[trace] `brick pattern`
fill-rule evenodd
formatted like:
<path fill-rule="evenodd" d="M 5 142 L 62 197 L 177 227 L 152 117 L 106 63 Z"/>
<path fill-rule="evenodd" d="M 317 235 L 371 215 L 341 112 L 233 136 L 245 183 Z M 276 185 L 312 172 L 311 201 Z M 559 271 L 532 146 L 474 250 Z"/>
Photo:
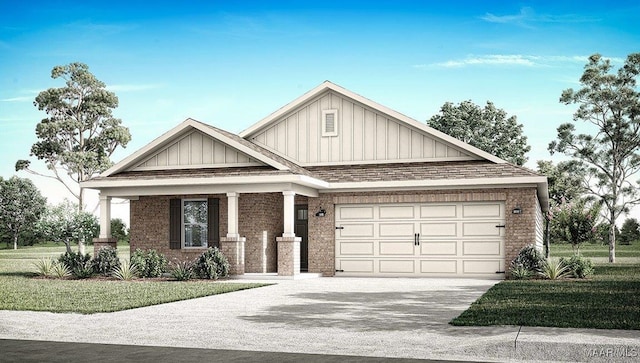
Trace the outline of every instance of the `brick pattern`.
<path fill-rule="evenodd" d="M 300 274 L 300 245 L 301 237 L 277 237 L 278 251 L 278 276 L 292 276 Z"/>
<path fill-rule="evenodd" d="M 97 256 L 98 251 L 102 248 L 104 247 L 117 248 L 117 239 L 113 238 L 93 238 L 92 243 L 93 241 L 94 251 L 93 256 Z"/>
<path fill-rule="evenodd" d="M 505 248 L 505 272 L 510 263 L 522 247 L 535 242 L 535 213 L 537 200 L 535 188 L 509 189 L 470 190 L 457 193 L 449 191 L 429 191 L 389 192 L 339 193 L 332 193 L 322 194 L 317 198 L 309 198 L 309 271 L 321 273 L 325 276 L 335 276 L 335 204 L 372 203 L 412 203 L 435 202 L 505 201 L 506 215 Z M 325 217 L 315 217 L 315 213 L 320 207 L 328 212 Z M 523 214 L 515 215 L 510 212 L 518 205 L 523 209 Z"/>
<path fill-rule="evenodd" d="M 246 239 L 242 237 L 222 237 L 220 241 L 220 249 L 222 253 L 227 259 L 230 265 L 229 272 L 230 275 L 243 275 L 245 272 L 245 252 L 244 250 Z"/>
<path fill-rule="evenodd" d="M 246 237 L 245 250 L 245 271 L 251 273 L 277 272 L 277 252 L 276 237 L 281 236 L 283 231 L 283 197 L 282 193 L 266 193 L 262 194 L 240 194 L 239 199 L 239 232 L 241 236 Z"/>

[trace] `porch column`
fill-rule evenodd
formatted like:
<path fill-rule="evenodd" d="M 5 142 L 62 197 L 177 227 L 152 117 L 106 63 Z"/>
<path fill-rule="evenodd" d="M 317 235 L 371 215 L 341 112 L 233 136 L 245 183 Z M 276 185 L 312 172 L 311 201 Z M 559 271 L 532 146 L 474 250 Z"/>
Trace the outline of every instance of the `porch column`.
<path fill-rule="evenodd" d="M 278 275 L 283 276 L 294 276 L 300 274 L 300 247 L 301 237 L 296 237 L 294 228 L 295 224 L 295 217 L 294 213 L 295 201 L 295 192 L 291 191 L 283 191 L 284 200 L 283 207 L 284 216 L 283 235 L 276 238 L 278 247 Z"/>
<path fill-rule="evenodd" d="M 100 230 L 99 237 L 93 239 L 94 249 L 94 257 L 100 249 L 104 247 L 108 247 L 117 248 L 117 240 L 111 236 L 111 228 L 110 224 L 111 218 L 111 196 L 106 196 L 101 193 L 99 197 L 100 217 Z"/>
<path fill-rule="evenodd" d="M 221 237 L 220 242 L 220 249 L 222 253 L 227 259 L 230 265 L 229 275 L 243 275 L 245 271 L 244 250 L 246 239 L 245 237 L 240 237 L 239 230 L 239 214 L 238 203 L 239 193 L 235 192 L 227 192 L 228 218 L 228 231 L 226 237 Z"/>

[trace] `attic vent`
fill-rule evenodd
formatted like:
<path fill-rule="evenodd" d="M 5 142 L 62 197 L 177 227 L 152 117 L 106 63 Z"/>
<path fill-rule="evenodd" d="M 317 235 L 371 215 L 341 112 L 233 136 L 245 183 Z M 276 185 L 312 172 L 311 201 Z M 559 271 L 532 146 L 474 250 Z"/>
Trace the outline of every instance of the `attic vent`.
<path fill-rule="evenodd" d="M 327 137 L 338 136 L 338 110 L 335 109 L 331 110 L 322 110 L 322 136 Z"/>

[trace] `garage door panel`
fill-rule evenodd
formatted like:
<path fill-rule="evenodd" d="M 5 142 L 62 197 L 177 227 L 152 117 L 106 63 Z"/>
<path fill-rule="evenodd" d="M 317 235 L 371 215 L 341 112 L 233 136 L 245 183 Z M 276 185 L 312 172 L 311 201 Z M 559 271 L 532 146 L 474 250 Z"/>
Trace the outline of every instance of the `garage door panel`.
<path fill-rule="evenodd" d="M 455 218 L 457 215 L 457 210 L 456 205 L 420 205 L 420 219 L 437 218 Z"/>
<path fill-rule="evenodd" d="M 379 206 L 379 219 L 415 219 L 415 208 L 411 204 L 407 206 Z"/>
<path fill-rule="evenodd" d="M 339 269 L 345 272 L 358 273 L 363 273 L 370 274 L 374 273 L 374 259 L 341 259 L 339 265 Z"/>
<path fill-rule="evenodd" d="M 457 274 L 457 260 L 420 260 L 420 272 L 424 274 Z"/>
<path fill-rule="evenodd" d="M 339 237 L 344 238 L 342 237 L 351 238 L 355 237 L 362 238 L 374 238 L 374 223 L 364 223 L 360 224 L 341 224 L 342 229 L 337 229 Z"/>
<path fill-rule="evenodd" d="M 498 203 L 493 203 L 489 204 L 465 204 L 462 206 L 463 214 L 463 218 L 484 217 L 503 217 L 503 210 L 502 205 Z"/>
<path fill-rule="evenodd" d="M 402 260 L 379 260 L 379 272 L 382 273 L 407 274 L 413 274 L 416 272 L 415 267 L 415 260 L 404 259 Z"/>
<path fill-rule="evenodd" d="M 374 241 L 345 241 L 340 244 L 339 251 L 340 255 L 369 255 L 374 256 Z"/>
<path fill-rule="evenodd" d="M 464 241 L 463 244 L 463 255 L 467 256 L 470 255 L 478 255 L 497 256 L 501 256 L 501 241 Z"/>
<path fill-rule="evenodd" d="M 427 242 L 420 242 L 420 255 L 424 256 L 428 256 L 432 255 L 436 256 L 441 255 L 457 255 L 457 241 L 445 241 L 441 242 L 435 241 L 429 241 Z"/>
<path fill-rule="evenodd" d="M 404 255 L 411 256 L 414 254 L 415 248 L 413 241 L 379 241 L 379 253 L 381 256 L 396 255 Z"/>
<path fill-rule="evenodd" d="M 463 274 L 494 274 L 498 271 L 503 270 L 502 264 L 502 260 L 497 259 L 493 260 L 463 260 Z"/>
<path fill-rule="evenodd" d="M 358 219 L 358 220 L 367 219 L 372 219 L 374 216 L 374 207 L 372 206 L 360 207 L 350 206 L 348 207 L 341 207 L 340 209 L 339 218 L 343 220 Z"/>
<path fill-rule="evenodd" d="M 415 231 L 415 223 L 380 223 L 379 226 L 379 237 L 402 237 L 413 238 Z"/>
<path fill-rule="evenodd" d="M 443 222 L 439 223 L 420 223 L 420 230 L 421 238 L 440 237 L 457 237 L 457 223 L 453 222 Z"/>
<path fill-rule="evenodd" d="M 488 221 L 486 222 L 463 222 L 462 225 L 463 237 L 499 237 L 503 229 L 495 226 L 502 224 L 500 221 Z"/>

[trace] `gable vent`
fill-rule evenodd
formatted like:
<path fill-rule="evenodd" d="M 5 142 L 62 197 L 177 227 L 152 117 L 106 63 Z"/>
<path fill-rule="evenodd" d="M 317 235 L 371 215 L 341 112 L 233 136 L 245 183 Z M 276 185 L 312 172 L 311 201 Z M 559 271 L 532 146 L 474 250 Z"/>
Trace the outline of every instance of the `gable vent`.
<path fill-rule="evenodd" d="M 338 110 L 322 110 L 322 136 L 327 137 L 338 136 Z"/>

